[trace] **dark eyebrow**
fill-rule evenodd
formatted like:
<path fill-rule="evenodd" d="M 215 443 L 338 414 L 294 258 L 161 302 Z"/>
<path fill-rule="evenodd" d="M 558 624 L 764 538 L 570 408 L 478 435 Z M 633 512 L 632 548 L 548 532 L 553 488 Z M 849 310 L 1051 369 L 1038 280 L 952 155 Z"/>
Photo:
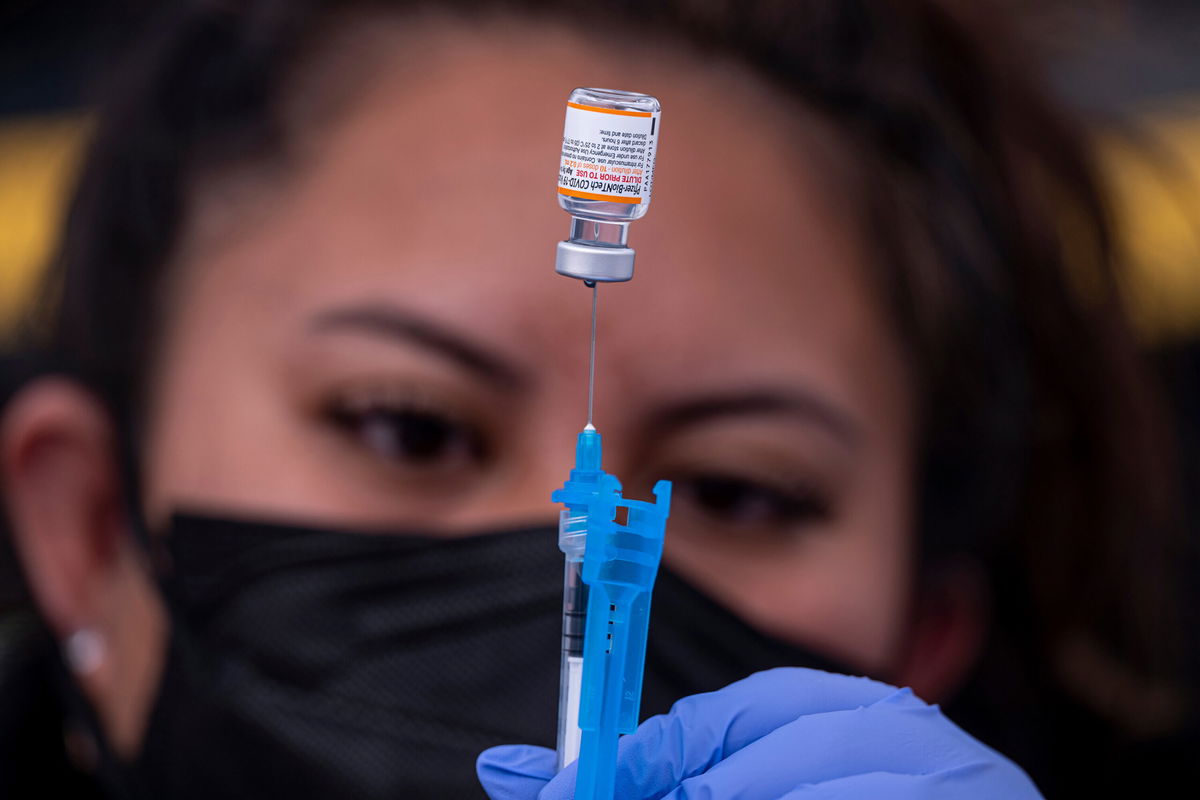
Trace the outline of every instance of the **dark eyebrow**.
<path fill-rule="evenodd" d="M 344 330 L 356 331 L 416 344 L 454 362 L 490 382 L 506 388 L 518 388 L 528 383 L 528 376 L 513 362 L 437 322 L 403 309 L 380 305 L 363 305 L 328 310 L 318 314 L 312 319 L 311 329 L 321 332 Z"/>
<path fill-rule="evenodd" d="M 819 425 L 851 448 L 857 445 L 861 437 L 860 428 L 849 415 L 813 392 L 794 388 L 768 387 L 741 389 L 689 399 L 662 407 L 652 416 L 648 429 L 660 435 L 713 420 L 730 416 L 783 414 L 800 416 Z"/>

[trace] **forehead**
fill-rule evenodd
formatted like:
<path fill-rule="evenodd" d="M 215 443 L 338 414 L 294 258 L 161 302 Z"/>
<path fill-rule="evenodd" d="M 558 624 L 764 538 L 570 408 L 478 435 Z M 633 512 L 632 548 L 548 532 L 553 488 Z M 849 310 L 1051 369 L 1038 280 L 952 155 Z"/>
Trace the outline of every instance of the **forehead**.
<path fill-rule="evenodd" d="M 639 254 L 633 283 L 603 288 L 601 330 L 607 370 L 639 383 L 751 381 L 759 374 L 800 374 L 844 395 L 862 391 L 848 365 L 891 355 L 886 324 L 866 272 L 847 190 L 836 178 L 846 157 L 819 124 L 741 68 L 666 48 L 632 44 L 606 50 L 558 25 L 427 23 L 395 34 L 390 45 L 345 107 L 337 122 L 314 141 L 300 171 L 238 233 L 204 249 L 201 282 L 232 300 L 225 313 L 235 314 L 238 304 L 269 303 L 272 321 L 281 330 L 332 304 L 382 298 L 456 323 L 542 363 L 579 359 L 579 334 L 590 307 L 579 283 L 553 274 L 554 243 L 565 237 L 569 217 L 557 207 L 555 184 L 566 94 L 575 86 L 600 86 L 654 93 L 664 105 L 654 198 L 646 218 L 633 224 L 629 241 Z"/>

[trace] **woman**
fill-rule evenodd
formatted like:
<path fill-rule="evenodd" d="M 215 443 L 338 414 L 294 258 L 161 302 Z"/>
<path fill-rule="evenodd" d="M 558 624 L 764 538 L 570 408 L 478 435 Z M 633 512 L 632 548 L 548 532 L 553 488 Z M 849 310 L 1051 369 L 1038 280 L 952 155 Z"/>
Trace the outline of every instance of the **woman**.
<path fill-rule="evenodd" d="M 14 545 L 34 604 L 62 658 L 26 645 L 28 672 L 56 665 L 69 759 L 100 788 L 156 796 L 478 796 L 470 763 L 488 745 L 547 742 L 553 727 L 560 568 L 547 493 L 564 479 L 580 418 L 589 298 L 549 271 L 547 256 L 567 221 L 549 197 L 565 93 L 578 84 L 634 89 L 658 95 L 665 108 L 654 208 L 633 230 L 640 271 L 632 285 L 603 289 L 596 421 L 606 436 L 606 465 L 635 497 L 669 477 L 676 491 L 648 656 L 644 715 L 772 666 L 795 665 L 875 676 L 932 702 L 961 698 L 966 727 L 1012 755 L 1052 792 L 1059 776 L 1111 786 L 1121 762 L 1080 772 L 1078 759 L 1119 752 L 1120 731 L 1170 724 L 1161 696 L 1165 501 L 1154 412 L 1119 316 L 1101 204 L 1078 137 L 1016 64 L 995 18 L 936 2 L 674 3 L 260 2 L 195 3 L 168 14 L 101 115 L 39 327 L 59 374 L 26 384 L 6 406 L 1 451 Z M 872 682 L 806 670 L 769 672 L 683 703 L 635 733 L 622 757 L 622 796 L 779 796 L 812 783 L 819 796 L 1037 796 L 1021 770 L 909 695 Z M 563 796 L 569 776 L 550 782 L 545 750 L 487 751 L 479 772 L 492 796 Z M 801 769 L 790 754 L 828 749 Z"/>

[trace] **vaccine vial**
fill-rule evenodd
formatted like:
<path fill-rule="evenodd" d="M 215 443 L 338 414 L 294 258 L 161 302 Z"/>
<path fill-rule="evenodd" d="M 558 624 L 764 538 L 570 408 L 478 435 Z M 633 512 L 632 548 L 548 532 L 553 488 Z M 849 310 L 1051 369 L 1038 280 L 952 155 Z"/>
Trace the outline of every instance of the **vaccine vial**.
<path fill-rule="evenodd" d="M 629 223 L 645 215 L 650 204 L 659 131 L 660 102 L 652 96 L 634 92 L 594 88 L 576 88 L 568 98 L 557 191 L 560 206 L 572 216 L 569 238 L 558 245 L 555 271 L 590 283 L 626 281 L 633 277 L 634 251 L 627 246 Z"/>

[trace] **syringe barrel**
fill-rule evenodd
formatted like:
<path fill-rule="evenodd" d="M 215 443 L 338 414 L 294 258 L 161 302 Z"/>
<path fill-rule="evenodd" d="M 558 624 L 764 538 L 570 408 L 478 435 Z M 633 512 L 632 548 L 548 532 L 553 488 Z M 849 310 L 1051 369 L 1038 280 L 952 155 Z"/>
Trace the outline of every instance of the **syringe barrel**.
<path fill-rule="evenodd" d="M 578 723 L 582 681 L 584 637 L 588 598 L 588 587 L 582 578 L 582 558 L 572 559 L 568 556 L 564 570 L 563 619 L 560 671 L 560 687 L 556 757 L 556 769 L 560 770 L 577 759 L 582 735 Z"/>
<path fill-rule="evenodd" d="M 565 561 L 564 577 L 563 610 L 562 647 L 563 654 L 582 657 L 588 600 L 588 587 L 582 578 L 582 559 L 574 561 L 570 560 Z"/>

